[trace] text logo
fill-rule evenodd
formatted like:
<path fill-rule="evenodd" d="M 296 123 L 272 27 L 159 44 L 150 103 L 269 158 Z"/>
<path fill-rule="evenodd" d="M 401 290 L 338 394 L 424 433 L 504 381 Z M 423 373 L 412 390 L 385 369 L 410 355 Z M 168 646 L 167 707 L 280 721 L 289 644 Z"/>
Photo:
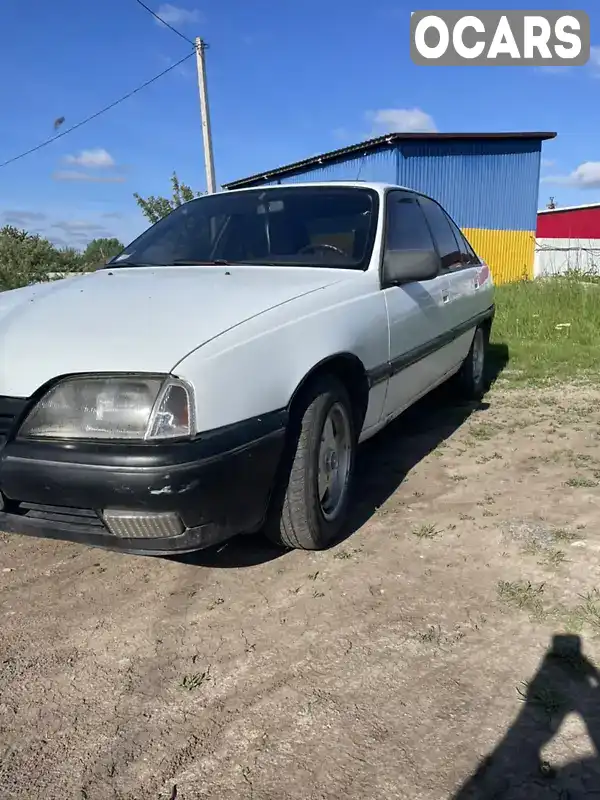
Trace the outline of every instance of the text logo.
<path fill-rule="evenodd" d="M 590 55 L 590 20 L 585 11 L 512 11 L 489 10 L 483 11 L 433 10 L 412 12 L 410 27 L 410 48 L 412 61 L 419 65 L 455 66 L 474 65 L 580 66 L 586 64 Z"/>

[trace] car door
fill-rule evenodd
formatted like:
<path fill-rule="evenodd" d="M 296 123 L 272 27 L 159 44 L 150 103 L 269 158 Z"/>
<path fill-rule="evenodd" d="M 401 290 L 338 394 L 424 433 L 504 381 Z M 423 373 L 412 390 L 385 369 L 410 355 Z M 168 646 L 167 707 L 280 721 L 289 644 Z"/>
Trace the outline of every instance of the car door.
<path fill-rule="evenodd" d="M 476 267 L 466 262 L 465 247 L 462 243 L 462 234 L 441 206 L 431 198 L 420 195 L 418 201 L 429 225 L 442 265 L 441 273 L 445 281 L 446 300 L 442 309 L 442 326 L 446 344 L 441 349 L 439 355 L 443 370 L 447 373 L 455 370 L 468 354 L 473 332 L 463 329 L 466 323 L 475 313 L 472 309 L 472 304 Z"/>
<path fill-rule="evenodd" d="M 384 288 L 389 326 L 390 375 L 384 408 L 384 417 L 388 420 L 397 415 L 438 381 L 444 372 L 444 364 L 437 349 L 445 327 L 443 308 L 448 299 L 448 280 L 446 275 L 440 275 L 430 280 L 413 282 Z M 386 229 L 384 250 L 419 250 L 430 251 L 434 249 L 431 233 L 415 193 L 403 190 L 391 190 L 386 197 Z"/>
<path fill-rule="evenodd" d="M 453 220 L 449 217 L 449 222 L 453 230 L 461 252 L 461 266 L 449 275 L 449 287 L 452 304 L 456 309 L 455 313 L 466 323 L 470 320 L 476 319 L 478 315 L 486 311 L 491 303 L 489 278 L 490 274 L 489 268 L 477 255 L 467 240 Z"/>

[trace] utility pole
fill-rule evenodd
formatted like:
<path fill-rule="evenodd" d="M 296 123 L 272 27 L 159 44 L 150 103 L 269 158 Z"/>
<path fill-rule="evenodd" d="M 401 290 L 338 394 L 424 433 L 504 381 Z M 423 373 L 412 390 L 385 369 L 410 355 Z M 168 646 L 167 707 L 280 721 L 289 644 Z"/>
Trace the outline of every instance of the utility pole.
<path fill-rule="evenodd" d="M 205 51 L 208 46 L 200 37 L 196 37 L 195 42 L 200 103 L 206 178 L 207 188 L 207 192 L 211 194 L 216 192 L 216 185 L 211 131 L 210 116 L 208 101 L 205 61 Z"/>

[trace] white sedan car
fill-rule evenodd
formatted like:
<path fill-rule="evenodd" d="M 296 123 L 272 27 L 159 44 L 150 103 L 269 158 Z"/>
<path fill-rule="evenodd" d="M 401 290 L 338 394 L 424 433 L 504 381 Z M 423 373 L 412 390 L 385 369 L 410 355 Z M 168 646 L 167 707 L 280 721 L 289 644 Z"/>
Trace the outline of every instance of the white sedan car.
<path fill-rule="evenodd" d="M 184 552 L 202 548 L 240 533 L 263 529 L 271 539 L 286 547 L 321 549 L 338 537 L 347 515 L 358 443 L 375 434 L 431 389 L 452 377 L 468 398 L 483 394 L 484 362 L 494 311 L 493 282 L 488 269 L 438 202 L 411 190 L 391 185 L 340 182 L 269 187 L 219 193 L 187 202 L 150 228 L 100 271 L 0 294 L 0 530 L 149 554 Z"/>

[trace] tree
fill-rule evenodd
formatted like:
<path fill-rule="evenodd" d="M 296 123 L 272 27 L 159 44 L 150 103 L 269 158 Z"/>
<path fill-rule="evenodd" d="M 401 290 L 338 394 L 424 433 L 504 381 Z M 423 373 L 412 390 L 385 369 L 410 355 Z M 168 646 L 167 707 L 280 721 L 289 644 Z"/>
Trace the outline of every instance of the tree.
<path fill-rule="evenodd" d="M 87 246 L 81 258 L 85 264 L 91 266 L 104 263 L 109 259 L 119 254 L 124 249 L 124 245 L 116 238 L 97 238 L 91 241 Z"/>
<path fill-rule="evenodd" d="M 111 253 L 106 242 L 114 249 L 118 245 L 117 252 L 124 248 L 116 239 L 94 240 L 101 244 L 91 247 L 96 243 L 91 242 L 84 254 L 72 247 L 58 248 L 49 240 L 37 234 L 31 234 L 11 226 L 4 226 L 0 231 L 0 292 L 21 287 L 34 283 L 50 281 L 74 273 L 90 271 L 98 264 L 99 251 L 109 257 Z"/>
<path fill-rule="evenodd" d="M 175 172 L 171 175 L 172 197 L 168 198 L 159 196 L 150 196 L 147 198 L 142 198 L 138 193 L 134 193 L 134 197 L 144 216 L 153 224 L 169 214 L 172 210 L 193 199 L 202 196 L 203 192 L 195 192 L 187 185 L 180 182 Z"/>
<path fill-rule="evenodd" d="M 61 272 L 65 270 L 66 254 L 61 253 L 51 242 L 37 235 L 33 235 L 24 230 L 20 230 L 12 226 L 4 226 L 0 231 L 0 290 L 4 291 L 10 289 L 18 288 L 35 282 L 48 281 L 52 272 Z"/>

